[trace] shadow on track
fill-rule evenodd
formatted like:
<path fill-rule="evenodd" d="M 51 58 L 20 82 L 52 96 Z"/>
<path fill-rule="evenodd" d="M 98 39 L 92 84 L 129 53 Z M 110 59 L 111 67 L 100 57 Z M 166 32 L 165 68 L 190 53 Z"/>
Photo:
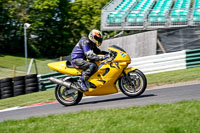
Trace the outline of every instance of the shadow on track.
<path fill-rule="evenodd" d="M 113 101 L 117 101 L 131 99 L 145 98 L 148 97 L 157 96 L 153 94 L 145 94 L 147 95 L 143 95 L 136 97 L 133 98 L 131 97 L 126 96 L 115 98 L 106 99 L 102 100 L 94 101 L 84 102 L 83 100 L 83 102 L 78 104 L 78 105 L 93 104 L 107 102 Z"/>

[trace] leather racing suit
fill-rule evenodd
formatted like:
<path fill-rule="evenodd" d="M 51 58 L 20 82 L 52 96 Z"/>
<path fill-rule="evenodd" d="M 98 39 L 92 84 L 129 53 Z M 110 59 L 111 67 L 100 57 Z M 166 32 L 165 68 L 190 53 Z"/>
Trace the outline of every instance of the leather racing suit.
<path fill-rule="evenodd" d="M 96 61 L 103 60 L 107 58 L 106 56 L 97 56 L 97 54 L 102 54 L 104 55 L 109 53 L 105 51 L 102 51 L 98 48 L 96 46 L 92 41 L 90 41 L 88 37 L 82 37 L 76 45 L 73 50 L 72 53 L 71 57 L 73 66 L 76 68 L 83 69 L 82 75 L 81 79 L 84 81 L 88 80 L 91 75 L 96 71 L 97 67 L 97 65 L 93 62 L 91 61 Z M 88 59 L 89 61 L 86 60 Z"/>

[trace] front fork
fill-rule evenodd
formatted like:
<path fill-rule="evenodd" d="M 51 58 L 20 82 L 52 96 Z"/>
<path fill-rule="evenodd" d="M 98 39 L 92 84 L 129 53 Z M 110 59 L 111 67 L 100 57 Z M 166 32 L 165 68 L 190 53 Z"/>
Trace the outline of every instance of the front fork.
<path fill-rule="evenodd" d="M 125 68 L 122 73 L 121 78 L 122 76 L 126 76 L 126 77 L 130 82 L 131 80 L 129 76 L 128 77 L 129 72 L 136 70 L 138 68 L 132 67 L 130 68 Z"/>
<path fill-rule="evenodd" d="M 128 80 L 128 84 L 130 84 L 134 89 L 134 93 L 136 90 L 136 86 L 134 81 L 130 78 L 129 73 L 130 72 L 126 73 L 124 70 L 123 73 L 123 77 L 124 75 L 127 80 Z"/>

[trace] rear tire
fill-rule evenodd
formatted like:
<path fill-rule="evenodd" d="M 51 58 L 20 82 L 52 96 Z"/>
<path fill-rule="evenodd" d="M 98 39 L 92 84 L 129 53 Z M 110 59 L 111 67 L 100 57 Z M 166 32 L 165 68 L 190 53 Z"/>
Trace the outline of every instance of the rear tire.
<path fill-rule="evenodd" d="M 136 69 L 137 70 L 131 71 L 126 75 L 125 75 L 119 79 L 119 87 L 122 92 L 126 95 L 130 97 L 136 97 L 141 95 L 146 89 L 147 84 L 147 80 L 144 74 L 140 70 Z M 128 76 L 131 81 L 131 82 L 128 80 L 126 76 Z"/>
<path fill-rule="evenodd" d="M 58 101 L 60 103 L 65 106 L 69 106 L 78 104 L 81 100 L 83 95 L 83 93 L 78 91 L 74 90 L 74 93 L 71 93 L 66 95 L 65 91 L 66 93 L 66 91 L 71 89 L 65 88 L 67 87 L 61 85 L 57 85 L 55 89 L 55 94 L 56 98 Z"/>

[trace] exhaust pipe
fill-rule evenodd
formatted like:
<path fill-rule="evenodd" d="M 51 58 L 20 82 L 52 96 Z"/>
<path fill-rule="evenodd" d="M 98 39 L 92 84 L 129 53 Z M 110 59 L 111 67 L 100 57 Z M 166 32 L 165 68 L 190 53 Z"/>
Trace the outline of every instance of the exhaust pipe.
<path fill-rule="evenodd" d="M 50 77 L 49 79 L 52 83 L 56 83 L 56 84 L 65 86 L 65 87 L 74 89 L 81 92 L 84 92 L 79 89 L 80 87 L 77 85 L 72 83 L 72 82 L 65 80 L 67 81 L 63 81 L 61 80 L 56 78 Z"/>

